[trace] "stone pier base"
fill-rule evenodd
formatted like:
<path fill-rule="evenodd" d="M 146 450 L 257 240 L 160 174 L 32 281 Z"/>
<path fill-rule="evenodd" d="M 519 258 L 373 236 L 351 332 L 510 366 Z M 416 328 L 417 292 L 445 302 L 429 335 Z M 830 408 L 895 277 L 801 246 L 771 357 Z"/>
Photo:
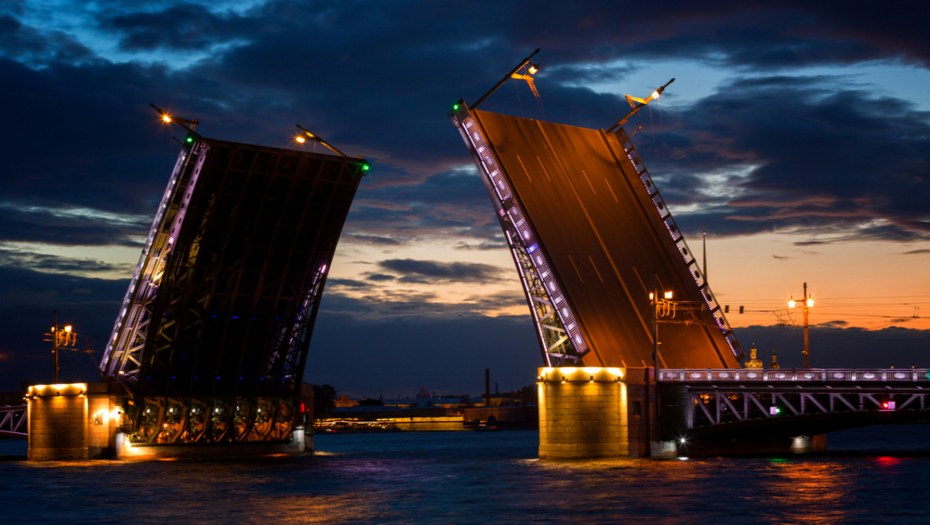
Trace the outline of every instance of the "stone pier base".
<path fill-rule="evenodd" d="M 540 368 L 538 381 L 540 440 L 539 457 L 545 459 L 589 458 L 625 456 L 639 457 L 648 455 L 648 404 L 644 398 L 648 390 L 642 380 L 647 369 L 600 368 L 587 367 L 583 368 Z"/>
<path fill-rule="evenodd" d="M 122 399 L 120 385 L 74 383 L 70 384 L 38 385 L 29 387 L 26 398 L 28 403 L 28 459 L 33 460 L 54 460 L 110 458 L 115 456 L 115 432 L 119 422 L 119 412 Z"/>

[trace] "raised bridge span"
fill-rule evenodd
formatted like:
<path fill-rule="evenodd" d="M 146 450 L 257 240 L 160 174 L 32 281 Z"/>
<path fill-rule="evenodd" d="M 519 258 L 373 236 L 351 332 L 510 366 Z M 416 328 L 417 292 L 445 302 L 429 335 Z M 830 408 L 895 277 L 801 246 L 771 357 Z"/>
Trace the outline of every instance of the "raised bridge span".
<path fill-rule="evenodd" d="M 624 130 L 613 133 L 471 109 L 461 101 L 451 115 L 479 169 L 514 258 L 537 328 L 537 333 L 546 365 L 574 364 L 591 366 L 636 367 L 652 366 L 652 306 L 650 300 L 655 272 L 659 290 L 671 291 L 678 302 L 689 305 L 674 322 L 662 323 L 663 342 L 658 359 L 660 368 L 735 368 L 744 354 L 682 234 Z"/>

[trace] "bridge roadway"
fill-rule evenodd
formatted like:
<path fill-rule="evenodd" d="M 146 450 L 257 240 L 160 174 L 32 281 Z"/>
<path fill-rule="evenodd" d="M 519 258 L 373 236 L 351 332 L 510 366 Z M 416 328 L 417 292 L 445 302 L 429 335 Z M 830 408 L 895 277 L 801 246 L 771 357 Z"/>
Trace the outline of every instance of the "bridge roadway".
<path fill-rule="evenodd" d="M 652 316 L 649 298 L 653 284 L 653 270 L 657 273 L 660 291 L 672 291 L 675 299 L 688 302 L 694 307 L 687 312 L 679 310 L 675 319 L 668 319 L 660 326 L 660 367 L 717 367 L 738 368 L 739 344 L 732 348 L 726 339 L 729 329 L 695 265 L 677 228 L 622 129 L 619 134 L 474 110 L 471 115 L 479 122 L 513 192 L 514 204 L 523 210 L 539 249 L 549 261 L 592 351 L 583 357 L 584 366 L 640 367 L 652 365 Z"/>
<path fill-rule="evenodd" d="M 930 369 L 664 369 L 659 373 L 660 424 L 661 440 L 704 440 L 759 439 L 817 435 L 829 432 L 865 426 L 930 420 Z"/>

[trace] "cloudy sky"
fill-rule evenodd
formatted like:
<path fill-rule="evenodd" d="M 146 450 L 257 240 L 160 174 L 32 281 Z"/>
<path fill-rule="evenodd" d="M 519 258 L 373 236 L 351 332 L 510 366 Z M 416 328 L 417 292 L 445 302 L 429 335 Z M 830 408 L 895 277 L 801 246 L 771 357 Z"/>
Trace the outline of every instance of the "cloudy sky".
<path fill-rule="evenodd" d="M 629 109 L 623 95 L 643 96 L 675 77 L 659 104 L 627 123 L 637 148 L 698 255 L 702 223 L 708 229 L 708 276 L 721 302 L 747 311 L 728 315 L 746 349 L 754 340 L 766 360 L 776 350 L 783 365 L 800 365 L 799 312 L 786 310 L 785 301 L 807 281 L 817 303 L 812 312 L 812 363 L 816 366 L 930 366 L 930 46 L 920 3 L 901 2 L 884 9 L 852 9 L 846 2 L 666 2 L 429 2 L 127 1 L 7 1 L 0 4 L 0 112 L 4 123 L 0 148 L 0 390 L 18 388 L 20 380 L 49 381 L 50 353 L 41 340 L 57 307 L 60 318 L 91 338 L 95 354 L 73 354 L 63 361 L 63 378 L 91 379 L 179 147 L 148 105 L 150 101 L 183 117 L 201 119 L 200 133 L 223 139 L 292 148 L 296 122 L 316 132 L 350 155 L 362 155 L 374 165 L 359 190 L 337 252 L 311 346 L 306 378 L 354 395 L 411 395 L 420 385 L 444 394 L 481 391 L 485 367 L 504 391 L 532 383 L 541 360 L 528 311 L 484 188 L 447 111 L 460 96 L 472 103 L 533 49 L 539 47 L 538 103 L 525 84 L 505 84 L 482 109 L 594 128 L 607 128 Z"/>

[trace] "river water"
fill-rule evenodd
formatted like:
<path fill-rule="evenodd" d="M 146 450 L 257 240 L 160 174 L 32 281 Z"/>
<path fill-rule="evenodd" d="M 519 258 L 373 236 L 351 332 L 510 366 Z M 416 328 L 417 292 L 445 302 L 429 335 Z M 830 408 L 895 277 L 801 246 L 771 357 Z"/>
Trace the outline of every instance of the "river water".
<path fill-rule="evenodd" d="M 0 523 L 64 522 L 125 523 L 211 522 L 358 523 L 684 523 L 930 523 L 930 444 L 928 424 L 869 428 L 830 434 L 828 454 L 802 457 L 718 458 L 679 460 L 622 459 L 591 461 L 541 461 L 537 459 L 538 433 L 529 431 L 317 435 L 317 456 L 300 458 L 280 457 L 246 461 L 61 462 L 31 463 L 15 458 L 25 454 L 25 441 L 0 440 Z"/>

